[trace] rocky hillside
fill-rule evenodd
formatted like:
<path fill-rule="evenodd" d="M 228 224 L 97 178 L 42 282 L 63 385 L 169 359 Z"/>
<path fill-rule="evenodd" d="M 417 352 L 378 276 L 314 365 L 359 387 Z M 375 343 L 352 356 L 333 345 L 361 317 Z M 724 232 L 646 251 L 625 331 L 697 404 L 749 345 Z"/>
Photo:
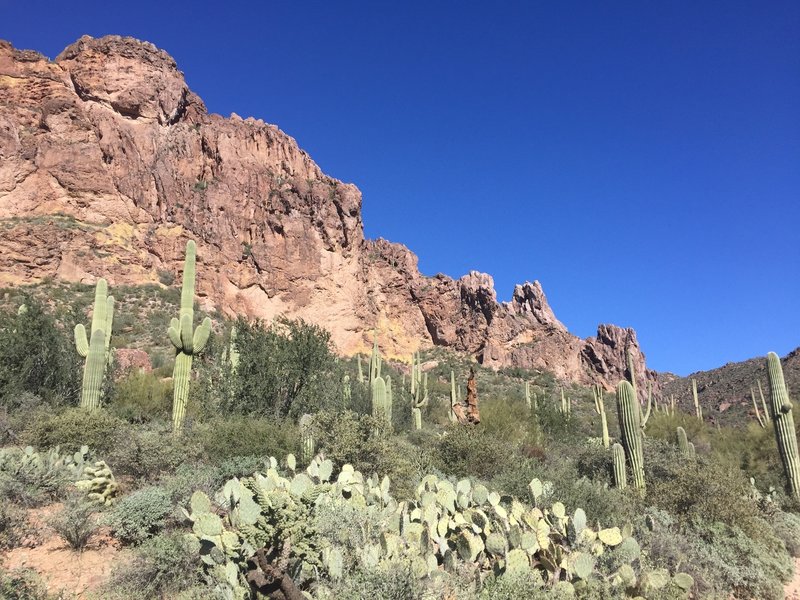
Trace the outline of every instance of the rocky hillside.
<path fill-rule="evenodd" d="M 729 363 L 716 369 L 694 373 L 683 378 L 668 374 L 658 374 L 664 396 L 673 395 L 685 412 L 692 413 L 691 379 L 697 382 L 698 398 L 706 416 L 714 420 L 720 418 L 725 422 L 727 415 L 732 420 L 741 420 L 745 413 L 754 419 L 755 415 L 750 394 L 752 387 L 760 406 L 760 398 L 757 385 L 759 381 L 768 404 L 770 390 L 767 376 L 766 357 L 759 357 L 736 363 Z M 800 347 L 781 358 L 785 380 L 791 399 L 796 402 L 800 393 Z"/>
<path fill-rule="evenodd" d="M 14 287 L 51 279 L 87 282 L 106 276 L 112 285 L 169 282 L 179 271 L 186 239 L 198 241 L 198 294 L 205 309 L 268 319 L 280 314 L 314 321 L 329 329 L 340 352 L 347 354 L 365 350 L 376 327 L 388 354 L 405 357 L 418 348 L 438 344 L 471 354 L 486 365 L 549 370 L 566 381 L 614 383 L 624 376 L 626 348 L 633 356 L 638 377 L 653 379 L 633 330 L 601 324 L 597 336 L 584 340 L 569 333 L 552 312 L 539 282 L 516 285 L 511 303 L 498 303 L 491 276 L 474 271 L 459 279 L 419 274 L 416 255 L 400 244 L 364 239 L 359 189 L 325 175 L 289 135 L 258 119 L 209 115 L 201 99 L 189 89 L 173 58 L 149 43 L 113 36 L 96 39 L 84 36 L 53 60 L 0 41 L 0 284 Z"/>

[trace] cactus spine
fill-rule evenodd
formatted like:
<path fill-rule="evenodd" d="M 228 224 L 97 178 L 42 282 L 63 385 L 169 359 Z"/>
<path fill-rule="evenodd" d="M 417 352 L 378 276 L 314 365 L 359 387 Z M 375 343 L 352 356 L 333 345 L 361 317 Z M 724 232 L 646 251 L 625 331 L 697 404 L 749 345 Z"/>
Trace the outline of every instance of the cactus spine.
<path fill-rule="evenodd" d="M 183 275 L 181 299 L 180 318 L 172 318 L 168 332 L 168 336 L 176 351 L 175 363 L 173 373 L 174 394 L 173 399 L 173 431 L 174 435 L 180 435 L 183 425 L 188 397 L 191 368 L 193 357 L 200 354 L 204 348 L 209 338 L 211 330 L 211 320 L 207 316 L 197 328 L 193 328 L 193 314 L 195 282 L 196 244 L 191 239 L 187 244 Z"/>
<path fill-rule="evenodd" d="M 621 436 L 626 456 L 631 468 L 633 480 L 633 486 L 641 491 L 645 489 L 643 462 L 642 433 L 639 418 L 640 413 L 638 403 L 635 397 L 632 385 L 628 381 L 623 381 L 618 385 L 616 394 L 618 414 L 621 431 Z"/>
<path fill-rule="evenodd" d="M 702 408 L 699 402 L 699 398 L 698 397 L 696 380 L 692 378 L 692 389 L 693 401 L 697 418 L 701 421 L 703 420 L 702 412 Z"/>
<path fill-rule="evenodd" d="M 603 445 L 605 448 L 609 448 L 610 442 L 606 414 L 604 404 L 604 395 L 602 386 L 599 384 L 592 387 L 592 390 L 594 398 L 595 411 L 601 417 L 602 437 Z"/>
<path fill-rule="evenodd" d="M 800 501 L 800 459 L 792 410 L 793 406 L 789 398 L 779 358 L 774 352 L 770 352 L 767 357 L 773 425 L 781 458 L 789 485 L 790 494 L 796 499 Z"/>
<path fill-rule="evenodd" d="M 620 489 L 625 489 L 627 486 L 627 481 L 625 460 L 625 456 L 623 446 L 616 442 L 612 447 L 613 469 L 615 486 Z"/>
<path fill-rule="evenodd" d="M 85 361 L 80 404 L 81 408 L 94 409 L 99 408 L 103 381 L 106 369 L 111 360 L 110 341 L 113 322 L 114 306 L 114 296 L 107 296 L 107 280 L 100 278 L 96 285 L 90 337 L 88 340 L 84 324 L 76 324 L 74 331 L 74 335 L 77 352 Z"/>

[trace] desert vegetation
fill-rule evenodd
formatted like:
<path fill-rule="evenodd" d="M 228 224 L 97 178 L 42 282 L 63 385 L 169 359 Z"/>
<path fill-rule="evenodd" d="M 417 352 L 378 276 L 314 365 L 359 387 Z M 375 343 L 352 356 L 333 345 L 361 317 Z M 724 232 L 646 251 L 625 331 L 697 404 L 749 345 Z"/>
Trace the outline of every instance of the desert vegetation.
<path fill-rule="evenodd" d="M 572 386 L 543 371 L 489 371 L 462 355 L 440 349 L 424 350 L 403 362 L 384 359 L 377 331 L 370 356 L 338 357 L 324 328 L 283 318 L 271 323 L 194 316 L 195 249 L 188 243 L 179 304 L 176 292 L 113 290 L 100 278 L 94 290 L 90 332 L 85 325 L 90 295 L 8 293 L 0 322 L 0 551 L 6 559 L 55 535 L 78 557 L 100 539 L 115 552 L 109 576 L 78 593 L 84 598 L 489 599 L 516 598 L 782 598 L 800 552 L 800 469 L 793 409 L 777 355 L 767 357 L 769 377 L 764 403 L 754 402 L 756 417 L 727 425 L 712 424 L 702 411 L 702 396 L 687 390 L 689 412 L 632 376 L 612 389 Z M 0 572 L 0 596 L 7 598 L 70 598 L 57 577 L 5 564 Z M 152 370 L 122 370 L 113 357 L 118 333 L 130 347 L 136 341 L 154 357 Z M 180 316 L 166 319 L 170 302 Z"/>

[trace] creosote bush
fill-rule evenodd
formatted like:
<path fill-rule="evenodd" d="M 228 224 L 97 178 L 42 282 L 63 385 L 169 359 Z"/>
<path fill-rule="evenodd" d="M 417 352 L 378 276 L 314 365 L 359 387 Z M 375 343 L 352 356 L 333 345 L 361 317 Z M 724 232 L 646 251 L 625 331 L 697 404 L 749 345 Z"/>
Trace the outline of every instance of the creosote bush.
<path fill-rule="evenodd" d="M 74 550 L 83 550 L 86 546 L 98 528 L 95 516 L 98 507 L 87 501 L 85 495 L 78 492 L 74 492 L 69 494 L 65 500 L 63 508 L 48 520 L 48 525 L 54 529 L 69 545 Z"/>
<path fill-rule="evenodd" d="M 32 422 L 21 436 L 24 443 L 42 449 L 52 448 L 58 445 L 63 452 L 75 452 L 86 444 L 98 455 L 106 456 L 116 449 L 120 433 L 128 427 L 126 423 L 103 409 L 89 410 L 77 408 L 71 408 Z"/>

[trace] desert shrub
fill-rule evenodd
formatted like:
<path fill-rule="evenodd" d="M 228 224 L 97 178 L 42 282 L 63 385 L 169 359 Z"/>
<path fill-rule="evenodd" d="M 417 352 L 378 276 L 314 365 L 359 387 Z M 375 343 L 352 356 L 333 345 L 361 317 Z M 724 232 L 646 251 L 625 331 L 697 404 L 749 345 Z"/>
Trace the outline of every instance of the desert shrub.
<path fill-rule="evenodd" d="M 371 570 L 360 569 L 351 574 L 336 591 L 335 597 L 342 600 L 362 600 L 366 598 L 379 598 L 383 600 L 414 600 L 422 598 L 423 588 L 418 577 L 413 574 L 410 563 L 400 562 L 394 562 Z"/>
<path fill-rule="evenodd" d="M 287 420 L 251 418 L 243 416 L 233 416 L 226 418 L 218 418 L 197 429 L 195 434 L 206 455 L 214 462 L 237 456 L 258 456 L 263 457 L 274 456 L 279 459 L 289 453 L 297 453 L 299 449 L 299 435 L 295 424 Z"/>
<path fill-rule="evenodd" d="M 435 447 L 433 456 L 436 468 L 444 473 L 458 477 L 473 476 L 484 479 L 489 479 L 495 474 L 501 471 L 515 453 L 514 445 L 505 440 L 496 438 L 487 432 L 483 425 L 467 426 L 454 425 L 449 428 Z"/>
<path fill-rule="evenodd" d="M 165 381 L 151 373 L 132 372 L 116 382 L 113 394 L 110 401 L 109 410 L 120 417 L 130 422 L 147 422 L 156 418 L 167 418 L 171 414 L 172 400 L 172 383 Z"/>
<path fill-rule="evenodd" d="M 43 449 L 58 446 L 65 452 L 74 452 L 86 445 L 99 456 L 108 456 L 118 445 L 118 437 L 128 426 L 125 422 L 102 409 L 89 411 L 81 408 L 71 408 L 57 414 L 51 415 L 30 423 L 21 436 L 25 443 Z"/>
<path fill-rule="evenodd" d="M 769 517 L 769 521 L 777 537 L 782 540 L 788 552 L 794 557 L 800 557 L 800 516 L 794 513 L 777 511 Z"/>
<path fill-rule="evenodd" d="M 24 545 L 26 541 L 32 538 L 35 533 L 35 529 L 27 521 L 25 512 L 20 506 L 3 500 L 0 504 L 0 550 L 9 550 Z"/>
<path fill-rule="evenodd" d="M 79 358 L 74 349 L 70 334 L 56 324 L 55 320 L 38 301 L 31 297 L 22 299 L 27 309 L 19 313 L 16 308 L 0 311 L 0 402 L 4 403 L 23 391 L 42 397 L 49 402 L 76 402 L 79 394 L 81 370 L 79 366 Z"/>
<path fill-rule="evenodd" d="M 161 476 L 157 484 L 168 493 L 173 503 L 177 505 L 187 505 L 192 493 L 197 490 L 202 491 L 212 498 L 217 490 L 226 481 L 220 476 L 218 467 L 207 464 L 184 463 L 179 466 L 173 474 Z"/>
<path fill-rule="evenodd" d="M 750 485 L 740 471 L 730 469 L 720 464 L 712 457 L 698 457 L 692 461 L 682 457 L 675 446 L 656 440 L 647 440 L 645 451 L 645 475 L 648 486 L 647 497 L 652 504 L 674 515 L 683 524 L 696 518 L 709 522 L 719 522 L 740 528 L 751 535 L 759 536 L 763 523 L 756 521 L 758 513 L 757 506 L 749 498 Z"/>
<path fill-rule="evenodd" d="M 716 589 L 721 584 L 731 590 L 737 598 L 756 598 L 762 600 L 783 599 L 783 584 L 790 578 L 793 571 L 793 564 L 782 543 L 774 536 L 768 535 L 767 531 L 762 532 L 761 541 L 757 542 L 747 536 L 741 529 L 720 523 L 710 524 L 696 523 L 687 532 L 692 550 L 691 562 L 704 573 L 707 581 L 717 580 Z"/>
<path fill-rule="evenodd" d="M 171 499 L 165 490 L 157 486 L 153 486 L 135 491 L 115 504 L 107 516 L 107 522 L 117 538 L 126 543 L 140 543 L 158 532 L 164 525 L 167 516 L 172 510 Z"/>
<path fill-rule="evenodd" d="M 127 427 L 119 433 L 115 447 L 105 456 L 108 463 L 112 465 L 116 475 L 128 475 L 138 480 L 153 481 L 162 475 L 174 472 L 181 463 L 193 461 L 201 455 L 202 448 L 193 436 L 176 437 L 171 435 L 171 429 L 167 426 L 152 427 L 148 429 Z"/>
<path fill-rule="evenodd" d="M 69 473 L 58 460 L 58 455 L 47 453 L 33 454 L 32 449 L 8 448 L 0 450 L 0 499 L 28 507 L 38 506 L 54 501 L 63 495 L 70 480 Z"/>
<path fill-rule="evenodd" d="M 305 413 L 342 405 L 342 396 L 340 383 L 341 377 L 331 345 L 329 333 L 318 326 L 299 320 L 280 319 L 268 326 L 259 321 L 252 323 L 240 318 L 236 324 L 237 331 L 236 344 L 240 356 L 238 368 L 234 376 L 233 395 L 230 408 L 245 414 L 278 417 L 297 417 Z"/>
<path fill-rule="evenodd" d="M 149 600 L 153 598 L 211 598 L 211 590 L 200 585 L 200 564 L 197 560 L 197 553 L 181 534 L 158 535 L 145 541 L 135 549 L 131 560 L 114 567 L 110 581 L 105 588 L 103 597 L 112 600 Z"/>
<path fill-rule="evenodd" d="M 94 517 L 97 507 L 88 502 L 83 494 L 71 493 L 66 498 L 63 508 L 52 516 L 48 521 L 48 525 L 54 529 L 69 545 L 74 550 L 83 550 L 98 527 Z"/>
<path fill-rule="evenodd" d="M 413 493 L 413 489 L 423 473 L 430 465 L 430 458 L 425 449 L 414 446 L 405 439 L 398 436 L 392 436 L 385 421 L 368 415 L 360 415 L 350 411 L 337 413 L 325 412 L 315 414 L 313 430 L 318 452 L 321 451 L 337 465 L 351 464 L 354 468 L 367 474 L 389 475 L 394 495 L 399 499 L 404 499 Z"/>
<path fill-rule="evenodd" d="M 0 566 L 0 598 L 7 600 L 48 600 L 47 586 L 41 578 L 34 570 L 25 568 L 20 568 L 7 571 Z"/>

